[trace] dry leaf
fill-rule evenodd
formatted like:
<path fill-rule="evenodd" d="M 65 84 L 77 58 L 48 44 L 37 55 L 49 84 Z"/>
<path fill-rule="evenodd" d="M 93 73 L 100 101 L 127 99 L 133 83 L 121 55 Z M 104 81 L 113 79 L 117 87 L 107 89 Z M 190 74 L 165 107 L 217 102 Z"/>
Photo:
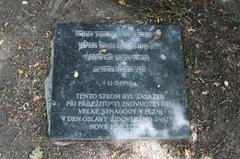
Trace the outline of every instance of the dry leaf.
<path fill-rule="evenodd" d="M 40 147 L 36 147 L 32 152 L 29 157 L 31 158 L 29 159 L 42 159 L 43 157 L 43 152 Z"/>
<path fill-rule="evenodd" d="M 33 102 L 38 102 L 42 97 L 37 95 L 33 97 Z"/>
<path fill-rule="evenodd" d="M 16 71 L 20 74 L 23 74 L 24 71 L 20 69 L 19 69 Z"/>
<path fill-rule="evenodd" d="M 38 67 L 40 63 L 38 62 L 37 62 L 32 66 L 34 67 Z"/>
<path fill-rule="evenodd" d="M 218 82 L 214 82 L 213 85 L 217 87 L 221 86 L 220 85 L 220 83 Z"/>
<path fill-rule="evenodd" d="M 17 46 L 17 50 L 22 50 L 22 47 L 19 43 Z"/>
<path fill-rule="evenodd" d="M 191 136 L 193 142 L 195 142 L 197 139 L 197 132 L 193 132 Z"/>
<path fill-rule="evenodd" d="M 125 20 L 120 20 L 119 23 L 125 23 Z"/>
<path fill-rule="evenodd" d="M 28 1 L 22 1 L 23 6 L 24 5 L 27 5 L 28 3 Z"/>
<path fill-rule="evenodd" d="M 192 28 L 192 27 L 186 30 L 189 32 L 196 32 L 197 30 Z"/>
<path fill-rule="evenodd" d="M 209 94 L 209 91 L 205 90 L 207 91 L 203 91 L 201 94 L 206 96 L 207 95 Z"/>
<path fill-rule="evenodd" d="M 5 40 L 0 40 L 0 46 L 3 45 L 4 41 Z"/>
<path fill-rule="evenodd" d="M 194 72 L 194 74 L 198 74 L 202 71 L 200 70 L 196 70 L 192 72 Z"/>
<path fill-rule="evenodd" d="M 102 53 L 106 53 L 107 51 L 107 49 L 105 48 L 103 48 L 99 51 Z"/>
<path fill-rule="evenodd" d="M 9 23 L 7 22 L 5 22 L 4 27 L 8 26 Z"/>
<path fill-rule="evenodd" d="M 185 158 L 187 159 L 191 159 L 192 153 L 190 150 L 186 149 L 185 150 Z"/>
<path fill-rule="evenodd" d="M 120 5 L 125 6 L 126 4 L 124 0 L 120 0 L 118 1 Z"/>
<path fill-rule="evenodd" d="M 151 144 L 150 147 L 153 151 L 156 151 L 160 149 L 162 147 L 158 144 Z"/>
<path fill-rule="evenodd" d="M 79 75 L 78 71 L 75 71 L 74 74 L 74 78 L 78 78 L 79 76 Z"/>
<path fill-rule="evenodd" d="M 157 29 L 155 33 L 156 36 L 158 37 L 162 36 L 160 35 L 162 34 L 160 29 Z"/>
<path fill-rule="evenodd" d="M 111 158 L 115 158 L 115 157 L 117 153 L 117 151 L 115 151 L 111 157 Z"/>
<path fill-rule="evenodd" d="M 205 156 L 201 159 L 212 159 L 212 158 L 208 156 Z"/>

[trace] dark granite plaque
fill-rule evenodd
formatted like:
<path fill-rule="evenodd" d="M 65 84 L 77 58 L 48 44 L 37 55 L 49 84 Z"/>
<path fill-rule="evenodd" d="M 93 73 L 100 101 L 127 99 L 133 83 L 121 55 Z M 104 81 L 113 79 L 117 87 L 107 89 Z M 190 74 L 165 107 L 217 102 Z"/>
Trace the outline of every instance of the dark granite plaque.
<path fill-rule="evenodd" d="M 184 138 L 189 137 L 189 124 L 186 118 L 186 106 L 187 108 L 186 95 L 185 76 L 183 62 L 181 38 L 181 32 L 179 26 L 135 25 L 86 24 L 57 24 L 55 30 L 53 44 L 53 68 L 50 74 L 50 88 L 48 84 L 46 91 L 48 108 L 49 130 L 49 134 L 50 138 L 58 140 L 93 139 L 161 139 Z"/>

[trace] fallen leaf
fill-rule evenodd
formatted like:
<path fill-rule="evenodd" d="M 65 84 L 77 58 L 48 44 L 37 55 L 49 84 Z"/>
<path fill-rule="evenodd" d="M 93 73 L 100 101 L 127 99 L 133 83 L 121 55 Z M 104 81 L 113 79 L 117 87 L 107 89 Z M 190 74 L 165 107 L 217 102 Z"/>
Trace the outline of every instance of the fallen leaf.
<path fill-rule="evenodd" d="M 22 50 L 22 48 L 21 44 L 18 44 L 17 46 L 17 50 Z"/>
<path fill-rule="evenodd" d="M 125 20 L 120 20 L 119 23 L 125 23 Z"/>
<path fill-rule="evenodd" d="M 140 24 L 144 24 L 146 22 L 137 20 L 136 22 L 135 20 L 135 23 Z"/>
<path fill-rule="evenodd" d="M 9 23 L 7 22 L 5 22 L 4 27 L 8 26 Z"/>
<path fill-rule="evenodd" d="M 220 83 L 218 82 L 214 82 L 213 85 L 217 87 L 221 86 L 220 85 Z"/>
<path fill-rule="evenodd" d="M 198 74 L 202 71 L 200 70 L 194 70 L 193 72 L 194 74 Z"/>
<path fill-rule="evenodd" d="M 189 32 L 196 32 L 197 30 L 192 28 L 192 27 L 186 30 Z"/>
<path fill-rule="evenodd" d="M 75 77 L 73 78 L 78 78 L 79 76 L 79 72 L 77 71 L 75 71 L 73 76 Z"/>
<path fill-rule="evenodd" d="M 201 94 L 206 96 L 207 95 L 209 94 L 209 91 L 205 90 L 207 91 L 203 91 Z"/>
<path fill-rule="evenodd" d="M 185 158 L 187 159 L 191 159 L 192 154 L 190 150 L 186 149 L 185 150 Z"/>
<path fill-rule="evenodd" d="M 37 62 L 33 65 L 34 68 L 39 66 L 39 64 L 41 63 Z"/>
<path fill-rule="evenodd" d="M 20 74 L 23 74 L 24 71 L 20 69 L 19 69 L 16 71 Z"/>
<path fill-rule="evenodd" d="M 24 5 L 27 5 L 28 3 L 28 1 L 22 1 L 23 6 Z"/>
<path fill-rule="evenodd" d="M 160 149 L 162 147 L 158 144 L 151 144 L 150 147 L 153 151 L 156 151 Z"/>
<path fill-rule="evenodd" d="M 227 88 L 229 86 L 229 82 L 228 81 L 224 81 L 224 84 Z"/>
<path fill-rule="evenodd" d="M 208 156 L 205 156 L 201 159 L 212 159 L 212 158 Z"/>
<path fill-rule="evenodd" d="M 162 20 L 162 18 L 158 17 L 156 17 L 156 23 L 159 24 Z"/>
<path fill-rule="evenodd" d="M 24 103 L 24 105 L 22 106 L 25 111 L 29 105 L 29 103 Z"/>
<path fill-rule="evenodd" d="M 40 147 L 36 147 L 32 152 L 29 157 L 31 158 L 29 159 L 42 159 L 43 157 L 43 152 Z"/>
<path fill-rule="evenodd" d="M 118 1 L 120 5 L 125 6 L 126 4 L 124 0 L 120 0 Z"/>
<path fill-rule="evenodd" d="M 157 29 L 155 33 L 156 36 L 158 37 L 162 36 L 160 35 L 162 34 L 160 29 Z"/>
<path fill-rule="evenodd" d="M 106 53 L 107 51 L 107 49 L 105 48 L 103 48 L 99 51 L 102 53 Z"/>
<path fill-rule="evenodd" d="M 35 102 L 35 103 L 39 101 L 42 97 L 37 95 L 33 97 L 33 102 Z"/>
<path fill-rule="evenodd" d="M 115 157 L 117 153 L 116 150 L 111 157 L 111 158 L 115 158 Z"/>
<path fill-rule="evenodd" d="M 195 142 L 197 139 L 197 132 L 193 132 L 191 136 L 193 142 Z"/>
<path fill-rule="evenodd" d="M 4 41 L 5 40 L 0 40 L 0 46 L 3 45 Z"/>

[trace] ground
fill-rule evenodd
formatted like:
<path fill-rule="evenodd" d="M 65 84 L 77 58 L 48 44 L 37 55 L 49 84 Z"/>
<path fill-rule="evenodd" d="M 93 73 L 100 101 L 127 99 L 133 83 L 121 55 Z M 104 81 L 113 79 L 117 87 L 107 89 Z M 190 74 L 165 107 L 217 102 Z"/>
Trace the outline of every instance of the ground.
<path fill-rule="evenodd" d="M 144 1 L 140 0 L 125 1 L 109 0 L 29 0 L 25 1 L 19 0 L 0 0 L 0 159 L 23 158 L 47 158 L 51 159 L 70 158 L 76 159 L 97 158 L 130 158 L 137 159 L 141 158 L 166 159 L 182 158 L 211 159 L 235 159 L 240 158 L 240 54 L 240 26 L 239 1 L 233 0 L 235 3 L 225 5 L 223 1 L 219 3 L 213 0 L 192 1 L 182 0 L 161 1 L 153 0 Z M 49 72 L 50 66 L 50 57 L 53 26 L 59 22 L 120 23 L 143 24 L 149 23 L 154 24 L 179 24 L 182 28 L 185 66 L 187 82 L 188 102 L 188 117 L 190 121 L 192 132 L 192 140 L 181 140 L 161 141 L 157 140 L 127 141 L 114 141 L 110 142 L 100 141 L 79 141 L 68 143 L 55 143 L 50 141 L 47 135 L 47 117 L 44 96 L 44 81 Z"/>

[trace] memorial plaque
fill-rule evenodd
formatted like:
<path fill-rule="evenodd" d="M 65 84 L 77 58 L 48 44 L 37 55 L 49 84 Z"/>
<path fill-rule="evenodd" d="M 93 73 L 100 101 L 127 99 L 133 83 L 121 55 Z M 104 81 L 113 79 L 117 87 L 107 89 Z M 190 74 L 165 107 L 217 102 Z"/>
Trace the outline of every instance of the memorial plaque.
<path fill-rule="evenodd" d="M 181 37 L 181 32 L 179 26 L 137 25 L 86 24 L 59 24 L 55 26 L 52 55 L 53 59 L 53 67 L 49 77 L 46 91 L 47 99 L 49 127 L 48 129 L 50 138 L 55 140 L 100 139 L 161 139 L 184 138 L 189 137 L 189 123 L 186 117 L 186 107 L 187 109 L 185 74 L 184 70 Z"/>

